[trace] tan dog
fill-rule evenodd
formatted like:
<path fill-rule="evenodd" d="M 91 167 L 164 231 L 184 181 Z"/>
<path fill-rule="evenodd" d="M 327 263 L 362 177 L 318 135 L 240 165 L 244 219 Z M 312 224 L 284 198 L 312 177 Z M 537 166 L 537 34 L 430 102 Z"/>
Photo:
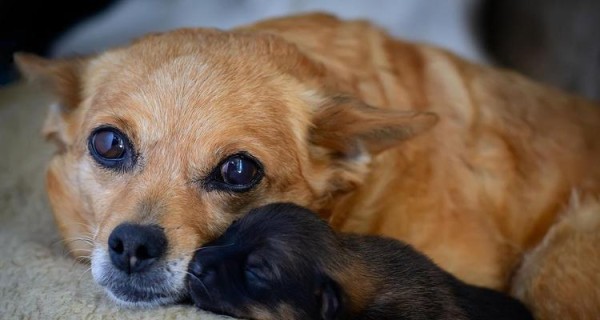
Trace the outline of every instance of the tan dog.
<path fill-rule="evenodd" d="M 128 46 L 77 60 L 49 61 L 26 55 L 16 57 L 21 69 L 28 77 L 41 79 L 52 86 L 61 100 L 50 115 L 44 132 L 60 146 L 48 172 L 48 191 L 60 229 L 65 239 L 86 239 L 69 244 L 75 256 L 91 256 L 93 275 L 118 301 L 128 304 L 152 305 L 176 301 L 183 293 L 186 267 L 196 248 L 219 235 L 242 211 L 275 201 L 293 202 L 320 212 L 337 230 L 388 235 L 408 242 L 466 282 L 506 290 L 514 273 L 524 276 L 513 288 L 540 317 L 588 316 L 600 312 L 599 289 L 589 285 L 590 277 L 598 277 L 600 254 L 590 237 L 579 237 L 578 232 L 600 231 L 599 210 L 592 211 L 585 229 L 569 228 L 583 249 L 562 251 L 561 257 L 573 262 L 563 281 L 553 281 L 555 267 L 562 263 L 552 253 L 562 240 L 543 239 L 558 221 L 575 190 L 584 200 L 600 194 L 600 109 L 592 103 L 531 82 L 516 74 L 471 64 L 439 49 L 397 41 L 364 21 L 343 22 L 331 16 L 316 14 L 267 21 L 229 32 L 200 29 L 181 30 L 148 36 Z M 542 242 L 547 245 L 523 266 L 523 274 L 518 269 L 523 256 Z M 572 292 L 567 300 L 554 292 Z M 580 210 L 572 209 L 568 216 L 577 216 Z"/>

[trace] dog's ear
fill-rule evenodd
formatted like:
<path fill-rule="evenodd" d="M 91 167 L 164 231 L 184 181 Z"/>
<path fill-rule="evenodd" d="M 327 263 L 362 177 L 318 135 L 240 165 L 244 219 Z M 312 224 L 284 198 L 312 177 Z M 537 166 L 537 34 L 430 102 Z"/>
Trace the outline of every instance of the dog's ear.
<path fill-rule="evenodd" d="M 81 98 L 81 74 L 86 62 L 87 58 L 78 58 L 51 60 L 40 57 L 32 54 L 22 53 L 16 53 L 14 57 L 15 62 L 21 74 L 28 80 L 41 85 L 44 89 L 48 89 L 57 99 L 57 103 L 51 105 L 46 121 L 42 130 L 42 134 L 48 139 L 56 143 L 60 150 L 64 150 L 67 144 L 66 127 L 66 119 L 73 110 L 79 105 Z"/>
<path fill-rule="evenodd" d="M 320 315 L 322 320 L 333 320 L 342 318 L 344 306 L 343 304 L 344 302 L 342 294 L 341 289 L 337 283 L 332 279 L 326 276 L 322 276 L 321 282 L 317 292 L 317 297 L 320 308 Z"/>
<path fill-rule="evenodd" d="M 354 98 L 342 97 L 335 97 L 329 99 L 315 111 L 313 118 L 313 129 L 310 136 L 311 142 L 315 145 L 323 147 L 338 155 L 350 158 L 358 156 L 363 152 L 367 152 L 371 155 L 375 155 L 399 144 L 429 129 L 437 122 L 438 118 L 436 114 L 428 112 L 404 111 L 374 108 Z"/>

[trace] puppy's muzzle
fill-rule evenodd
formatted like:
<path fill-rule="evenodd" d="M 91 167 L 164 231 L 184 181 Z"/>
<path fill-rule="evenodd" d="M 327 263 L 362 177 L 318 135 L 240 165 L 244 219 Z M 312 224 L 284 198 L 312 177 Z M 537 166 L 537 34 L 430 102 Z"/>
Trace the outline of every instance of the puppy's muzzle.
<path fill-rule="evenodd" d="M 192 276 L 192 280 L 196 279 L 209 287 L 213 287 L 219 285 L 217 277 L 217 269 L 219 268 L 223 258 L 224 257 L 213 250 L 213 248 L 208 247 L 198 251 L 195 255 L 189 267 L 189 271 Z"/>
<path fill-rule="evenodd" d="M 167 246 L 167 240 L 162 228 L 156 225 L 144 225 L 125 223 L 116 227 L 108 238 L 109 255 L 113 265 L 118 269 L 129 274 L 142 272 L 147 270 L 159 259 L 165 254 Z"/>

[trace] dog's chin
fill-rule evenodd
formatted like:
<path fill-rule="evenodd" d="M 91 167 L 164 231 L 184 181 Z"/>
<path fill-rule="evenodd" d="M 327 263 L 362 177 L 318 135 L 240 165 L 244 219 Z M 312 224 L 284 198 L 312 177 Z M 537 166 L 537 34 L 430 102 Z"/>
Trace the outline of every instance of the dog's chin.
<path fill-rule="evenodd" d="M 158 307 L 159 306 L 172 304 L 183 300 L 184 296 L 174 295 L 155 294 L 143 292 L 137 292 L 119 293 L 118 295 L 110 289 L 106 287 L 106 292 L 109 298 L 119 306 L 125 308 L 138 309 Z"/>
<path fill-rule="evenodd" d="M 91 260 L 91 268 L 93 277 L 96 282 L 105 289 L 110 299 L 120 306 L 128 308 L 145 308 L 171 304 L 184 300 L 187 295 L 185 276 L 187 273 L 187 259 L 183 258 L 169 261 L 165 261 L 157 264 L 147 271 L 140 273 L 136 273 L 128 274 L 118 269 L 112 264 L 106 251 L 101 248 L 96 248 L 93 252 Z"/>

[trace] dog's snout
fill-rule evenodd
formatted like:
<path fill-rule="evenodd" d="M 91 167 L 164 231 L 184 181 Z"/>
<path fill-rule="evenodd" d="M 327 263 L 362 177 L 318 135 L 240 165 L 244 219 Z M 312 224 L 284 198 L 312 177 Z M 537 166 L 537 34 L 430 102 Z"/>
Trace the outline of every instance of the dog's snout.
<path fill-rule="evenodd" d="M 200 276 L 203 272 L 204 270 L 202 262 L 200 261 L 197 258 L 193 260 L 189 267 L 190 270 L 189 271 L 195 276 Z"/>
<path fill-rule="evenodd" d="M 215 252 L 213 252 L 212 248 L 204 248 L 197 252 L 189 267 L 189 272 L 195 277 L 202 280 L 204 283 L 214 281 L 216 276 L 217 270 L 222 263 L 223 256 Z"/>
<path fill-rule="evenodd" d="M 125 223 L 116 227 L 108 238 L 109 255 L 114 266 L 123 271 L 129 273 L 142 272 L 148 268 L 165 253 L 167 246 L 167 239 L 161 227 L 154 225 L 142 225 Z"/>

